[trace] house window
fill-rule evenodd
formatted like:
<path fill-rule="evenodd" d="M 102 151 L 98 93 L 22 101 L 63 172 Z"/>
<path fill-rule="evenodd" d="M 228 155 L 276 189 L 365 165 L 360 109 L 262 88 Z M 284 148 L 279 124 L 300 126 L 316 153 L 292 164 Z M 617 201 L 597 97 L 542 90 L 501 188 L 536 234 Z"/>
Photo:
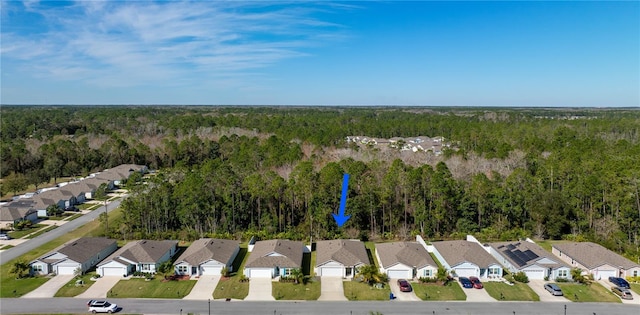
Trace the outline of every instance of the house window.
<path fill-rule="evenodd" d="M 283 275 L 286 276 L 290 276 L 292 271 L 292 268 L 283 268 Z"/>
<path fill-rule="evenodd" d="M 488 269 L 488 275 L 491 276 L 501 276 L 501 273 L 500 268 L 496 267 L 493 267 Z"/>
<path fill-rule="evenodd" d="M 141 269 L 143 271 L 150 271 L 151 269 L 151 265 L 149 264 L 142 264 Z"/>
<path fill-rule="evenodd" d="M 43 266 L 41 265 L 32 265 L 32 270 L 35 272 L 42 272 L 43 270 Z"/>
<path fill-rule="evenodd" d="M 568 270 L 564 269 L 560 269 L 562 270 L 558 270 L 558 277 L 563 278 L 567 278 L 568 276 Z"/>
<path fill-rule="evenodd" d="M 178 267 L 177 265 L 178 272 L 182 274 L 187 273 L 188 271 L 188 266 L 184 265 L 179 265 Z"/>
<path fill-rule="evenodd" d="M 639 274 L 637 270 L 634 270 L 633 273 L 633 277 L 638 277 L 638 273 Z"/>
<path fill-rule="evenodd" d="M 425 269 L 424 271 L 424 275 L 422 276 L 427 277 L 432 277 L 433 275 L 433 273 L 431 269 Z"/>

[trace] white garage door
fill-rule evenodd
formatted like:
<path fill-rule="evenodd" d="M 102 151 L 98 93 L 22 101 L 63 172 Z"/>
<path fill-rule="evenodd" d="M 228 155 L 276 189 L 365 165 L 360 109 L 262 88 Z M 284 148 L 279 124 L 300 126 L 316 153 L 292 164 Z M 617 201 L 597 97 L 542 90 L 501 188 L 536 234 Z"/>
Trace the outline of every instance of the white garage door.
<path fill-rule="evenodd" d="M 531 270 L 526 270 L 525 273 L 527 275 L 528 279 L 543 280 L 545 276 L 544 270 L 537 269 L 533 269 Z"/>
<path fill-rule="evenodd" d="M 605 280 L 609 278 L 610 277 L 617 277 L 617 274 L 616 270 L 598 270 L 593 272 L 594 278 L 596 280 L 605 279 Z"/>
<path fill-rule="evenodd" d="M 324 276 L 341 277 L 343 276 L 343 269 L 340 267 L 322 267 L 321 266 L 320 271 L 321 269 L 320 276 Z"/>
<path fill-rule="evenodd" d="M 387 274 L 389 278 L 394 279 L 398 279 L 405 278 L 403 279 L 411 278 L 411 276 L 409 274 L 410 271 L 406 270 L 387 270 Z"/>
<path fill-rule="evenodd" d="M 204 266 L 203 269 L 202 274 L 205 275 L 221 275 L 222 266 L 214 266 L 216 267 L 208 266 Z"/>
<path fill-rule="evenodd" d="M 478 276 L 477 272 L 475 268 L 455 268 L 456 274 L 459 277 L 463 277 Z"/>
<path fill-rule="evenodd" d="M 73 275 L 77 267 L 78 266 L 57 266 L 57 274 L 62 275 Z"/>
<path fill-rule="evenodd" d="M 122 276 L 127 273 L 126 272 L 123 268 L 117 267 L 104 267 L 106 268 L 101 268 L 102 272 L 102 276 Z"/>
<path fill-rule="evenodd" d="M 250 272 L 250 277 L 263 278 L 272 278 L 272 269 L 251 269 Z"/>

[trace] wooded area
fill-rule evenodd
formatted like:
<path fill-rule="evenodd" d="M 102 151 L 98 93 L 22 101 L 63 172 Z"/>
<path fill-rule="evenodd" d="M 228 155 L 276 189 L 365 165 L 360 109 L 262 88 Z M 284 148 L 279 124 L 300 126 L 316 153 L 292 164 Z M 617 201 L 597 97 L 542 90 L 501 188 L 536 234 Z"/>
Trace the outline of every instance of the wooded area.
<path fill-rule="evenodd" d="M 131 107 L 117 106 L 1 106 L 2 195 L 21 190 L 29 183 L 38 186 L 52 178 L 78 176 L 125 163 L 143 164 L 160 171 L 143 185 L 133 179 L 127 184 L 133 195 L 122 204 L 125 219 L 109 226 L 110 237 L 194 239 L 203 236 L 244 237 L 254 235 L 305 240 L 345 237 L 367 239 L 406 239 L 418 233 L 429 239 L 449 239 L 472 233 L 482 240 L 508 240 L 523 237 L 596 241 L 635 260 L 640 256 L 640 113 L 639 109 L 449 108 L 271 107 L 145 106 Z M 439 156 L 423 152 L 404 152 L 377 147 L 360 147 L 346 142 L 345 137 L 355 135 L 379 138 L 429 136 L 442 136 L 453 145 Z M 346 213 L 353 216 L 342 229 L 337 227 L 331 215 L 338 210 L 343 173 L 351 175 Z"/>

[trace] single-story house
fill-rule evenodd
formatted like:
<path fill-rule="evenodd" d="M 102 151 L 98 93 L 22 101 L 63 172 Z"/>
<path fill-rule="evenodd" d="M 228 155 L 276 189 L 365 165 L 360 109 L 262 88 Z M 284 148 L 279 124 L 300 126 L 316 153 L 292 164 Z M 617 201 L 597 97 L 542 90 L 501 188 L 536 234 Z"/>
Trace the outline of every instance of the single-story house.
<path fill-rule="evenodd" d="M 481 278 L 497 278 L 502 276 L 503 272 L 502 267 L 498 261 L 482 247 L 479 243 L 465 240 L 457 240 L 453 241 L 447 241 L 433 242 L 434 254 L 441 264 L 455 276 L 460 277 L 464 277 L 475 276 Z"/>
<path fill-rule="evenodd" d="M 21 221 L 30 220 L 28 221 L 35 222 L 38 218 L 38 213 L 35 207 L 35 201 L 28 199 L 19 199 L 0 206 L 0 228 L 7 229 L 12 229 L 15 225 Z"/>
<path fill-rule="evenodd" d="M 105 170 L 97 174 L 96 177 L 102 179 L 106 179 L 113 182 L 114 185 L 119 186 L 124 180 L 128 179 L 130 175 L 134 172 L 139 172 L 143 174 L 147 172 L 148 170 L 147 166 L 142 165 L 130 164 L 124 164 Z"/>
<path fill-rule="evenodd" d="M 252 251 L 247 259 L 244 270 L 244 275 L 250 278 L 254 277 L 265 278 L 273 278 L 277 276 L 289 276 L 292 270 L 301 268 L 304 249 L 303 242 L 280 239 L 274 240 L 259 241 L 255 243 Z"/>
<path fill-rule="evenodd" d="M 544 280 L 544 279 L 553 280 L 558 278 L 571 279 L 571 267 L 566 264 L 555 256 L 545 250 L 531 240 L 524 241 L 498 242 L 488 244 L 484 247 L 489 249 L 490 254 L 512 273 L 523 272 L 531 279 Z"/>
<path fill-rule="evenodd" d="M 73 183 L 69 184 L 64 186 L 65 187 L 60 188 L 60 190 L 63 194 L 67 196 L 71 196 L 75 198 L 75 203 L 73 204 L 77 204 L 84 203 L 86 200 L 86 191 L 85 187 L 82 186 L 77 183 Z"/>
<path fill-rule="evenodd" d="M 352 277 L 357 273 L 357 269 L 361 266 L 370 264 L 364 243 L 359 240 L 326 240 L 316 242 L 316 259 L 315 272 L 317 276 L 330 276 L 347 278 Z"/>
<path fill-rule="evenodd" d="M 106 184 L 109 182 L 108 181 L 95 178 L 91 177 L 93 178 L 86 178 L 70 185 L 76 185 L 81 188 L 84 192 L 85 196 L 85 201 L 94 198 L 95 193 L 101 184 Z"/>
<path fill-rule="evenodd" d="M 87 237 L 77 239 L 62 246 L 31 262 L 30 263 L 31 272 L 35 274 L 45 275 L 51 273 L 55 273 L 59 275 L 72 275 L 79 271 L 83 274 L 88 270 L 96 265 L 102 260 L 117 250 L 117 244 L 115 240 L 99 237 Z"/>
<path fill-rule="evenodd" d="M 38 216 L 43 217 L 47 217 L 47 208 L 52 205 L 57 205 L 59 208 L 64 209 L 71 206 L 76 204 L 76 198 L 71 193 L 67 191 L 63 191 L 59 189 L 52 189 L 40 193 L 33 196 L 33 200 L 36 202 L 35 207 L 38 212 Z"/>
<path fill-rule="evenodd" d="M 571 266 L 582 269 L 583 273 L 592 274 L 596 280 L 605 279 L 609 277 L 635 277 L 640 276 L 640 265 L 598 244 L 590 242 L 567 242 L 552 245 L 552 253 Z"/>
<path fill-rule="evenodd" d="M 233 262 L 240 250 L 238 241 L 231 240 L 204 238 L 195 241 L 188 247 L 182 255 L 180 255 L 174 263 L 176 274 L 181 275 L 199 276 L 204 275 L 220 275 L 223 267 L 227 267 L 229 272 L 233 271 Z"/>
<path fill-rule="evenodd" d="M 390 278 L 399 278 L 410 279 L 423 277 L 427 278 L 436 277 L 438 266 L 426 249 L 420 244 L 416 242 L 392 242 L 390 243 L 380 243 L 375 245 L 376 251 L 376 256 L 380 265 L 380 272 L 387 275 Z"/>
<path fill-rule="evenodd" d="M 97 273 L 101 276 L 127 276 L 137 271 L 148 273 L 155 273 L 160 264 L 170 259 L 176 253 L 178 241 L 168 240 L 157 241 L 155 240 L 139 240 L 130 242 L 115 252 L 100 263 L 97 267 Z"/>

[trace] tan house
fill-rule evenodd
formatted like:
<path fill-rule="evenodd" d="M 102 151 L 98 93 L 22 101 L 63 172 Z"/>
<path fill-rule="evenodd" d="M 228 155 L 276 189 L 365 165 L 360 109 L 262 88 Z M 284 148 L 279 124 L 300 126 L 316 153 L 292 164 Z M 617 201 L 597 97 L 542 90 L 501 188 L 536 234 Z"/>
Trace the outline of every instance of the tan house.
<path fill-rule="evenodd" d="M 102 276 L 126 276 L 137 271 L 147 273 L 155 273 L 160 265 L 171 258 L 176 253 L 178 241 L 168 240 L 157 241 L 155 240 L 141 240 L 130 242 L 112 254 L 97 266 L 97 273 Z"/>
<path fill-rule="evenodd" d="M 434 249 L 433 253 L 443 266 L 455 276 L 464 277 L 475 276 L 481 278 L 498 278 L 502 276 L 503 269 L 499 262 L 478 243 L 473 241 L 461 240 L 445 241 L 431 243 Z"/>
<path fill-rule="evenodd" d="M 552 245 L 552 253 L 571 266 L 582 269 L 584 273 L 592 274 L 595 280 L 606 279 L 609 277 L 635 277 L 640 276 L 640 265 L 598 244 L 590 242 L 566 242 Z"/>
<path fill-rule="evenodd" d="M 227 267 L 229 272 L 233 271 L 233 262 L 237 255 L 240 249 L 238 241 L 221 239 L 204 238 L 195 241 L 185 250 L 183 254 L 178 257 L 174 263 L 176 274 L 181 275 L 199 276 L 204 275 L 221 275 L 222 268 Z"/>
<path fill-rule="evenodd" d="M 339 240 L 332 240 L 318 241 L 316 244 L 316 259 L 315 272 L 317 276 L 327 276 L 348 278 L 352 277 L 357 273 L 357 269 L 361 266 L 370 264 L 364 243 L 359 240 Z"/>
<path fill-rule="evenodd" d="M 91 268 L 95 266 L 117 249 L 117 245 L 116 240 L 98 237 L 88 237 L 84 238 L 80 238 L 65 244 L 31 262 L 30 265 L 32 273 L 43 275 L 53 273 L 60 275 L 74 275 L 77 271 L 84 273 Z"/>
<path fill-rule="evenodd" d="M 426 278 L 435 277 L 437 272 L 438 266 L 425 248 L 420 244 L 416 242 L 392 242 L 390 243 L 380 243 L 375 245 L 376 249 L 376 256 L 380 264 L 380 272 L 386 274 L 390 278 L 400 278 L 409 279 L 425 277 Z"/>
<path fill-rule="evenodd" d="M 254 277 L 265 278 L 273 278 L 277 276 L 288 276 L 293 269 L 297 269 L 302 267 L 302 263 L 304 250 L 303 242 L 280 239 L 275 240 L 257 241 L 253 247 L 252 251 L 247 259 L 244 270 L 244 275 L 250 278 Z"/>

